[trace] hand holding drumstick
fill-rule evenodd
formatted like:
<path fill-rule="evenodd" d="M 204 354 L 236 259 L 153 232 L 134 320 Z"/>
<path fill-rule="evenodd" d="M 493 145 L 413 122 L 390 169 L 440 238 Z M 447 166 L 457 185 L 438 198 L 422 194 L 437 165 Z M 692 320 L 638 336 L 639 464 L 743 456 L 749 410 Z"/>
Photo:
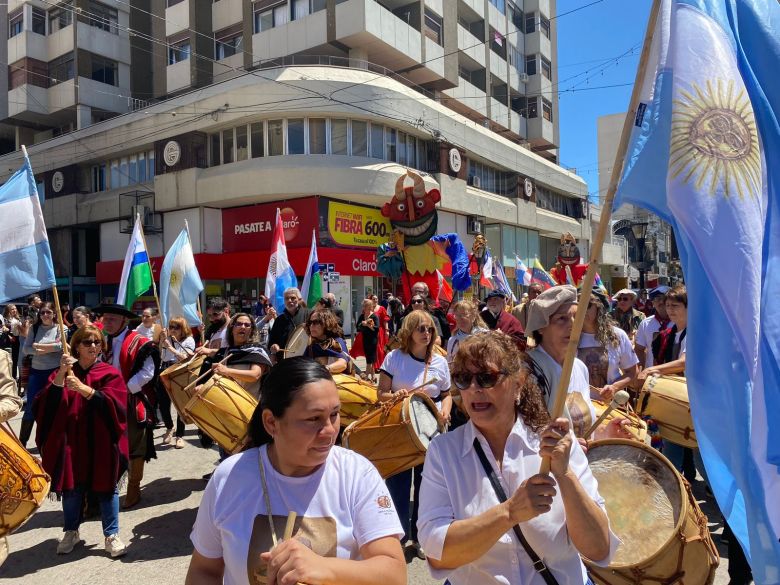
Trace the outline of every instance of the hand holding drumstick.
<path fill-rule="evenodd" d="M 291 510 L 288 516 L 282 541 L 275 544 L 271 551 L 261 554 L 261 560 L 267 564 L 267 585 L 301 585 L 305 583 L 313 585 L 327 581 L 331 578 L 322 567 L 324 559 L 315 553 L 299 540 L 291 538 L 297 514 Z"/>

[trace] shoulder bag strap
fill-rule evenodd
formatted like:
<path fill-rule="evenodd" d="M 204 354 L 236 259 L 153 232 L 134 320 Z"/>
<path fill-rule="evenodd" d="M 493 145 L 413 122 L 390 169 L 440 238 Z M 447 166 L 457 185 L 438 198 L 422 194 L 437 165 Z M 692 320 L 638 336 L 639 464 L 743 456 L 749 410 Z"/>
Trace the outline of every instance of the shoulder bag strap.
<path fill-rule="evenodd" d="M 525 538 L 518 524 L 513 526 L 513 530 L 523 548 L 530 558 L 533 564 L 535 571 L 541 575 L 547 585 L 558 585 L 557 581 L 544 562 L 537 554 Z M 488 460 L 482 447 L 478 439 L 474 438 L 474 448 L 497 496 L 500 502 L 505 502 L 507 497 L 501 484 L 498 479 L 492 466 Z"/>

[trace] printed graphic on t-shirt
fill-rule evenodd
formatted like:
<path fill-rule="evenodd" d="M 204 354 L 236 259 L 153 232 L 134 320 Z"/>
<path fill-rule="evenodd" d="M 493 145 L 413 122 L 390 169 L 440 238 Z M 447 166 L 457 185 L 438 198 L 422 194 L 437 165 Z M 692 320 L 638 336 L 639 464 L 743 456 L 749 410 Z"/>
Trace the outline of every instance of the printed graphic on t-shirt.
<path fill-rule="evenodd" d="M 592 418 L 590 408 L 582 394 L 578 392 L 571 392 L 567 398 L 566 404 L 572 423 L 572 429 L 577 437 L 582 437 L 590 428 L 594 422 Z"/>
<path fill-rule="evenodd" d="M 603 347 L 593 347 L 579 348 L 577 357 L 584 362 L 589 372 L 589 376 L 590 384 L 595 387 L 601 388 L 607 384 L 609 365 L 609 358 L 607 350 Z"/>
<path fill-rule="evenodd" d="M 300 541 L 318 555 L 325 557 L 335 557 L 337 553 L 337 526 L 335 518 L 325 517 L 310 518 L 298 516 L 295 522 L 292 534 L 294 538 Z M 267 581 L 267 567 L 261 560 L 261 554 L 270 550 L 273 546 L 268 517 L 264 513 L 256 516 L 254 521 L 248 551 L 247 562 L 248 580 L 251 585 L 265 585 Z M 287 516 L 274 515 L 273 519 L 277 538 L 281 540 L 286 524 Z"/>

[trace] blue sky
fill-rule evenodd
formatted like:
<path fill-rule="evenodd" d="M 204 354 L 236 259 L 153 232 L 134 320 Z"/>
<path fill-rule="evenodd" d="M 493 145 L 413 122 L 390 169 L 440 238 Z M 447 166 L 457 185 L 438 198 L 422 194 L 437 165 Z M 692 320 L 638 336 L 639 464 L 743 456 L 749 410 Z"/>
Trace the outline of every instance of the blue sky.
<path fill-rule="evenodd" d="M 598 190 L 597 117 L 604 115 L 625 112 L 628 106 L 650 8 L 651 0 L 603 0 L 568 15 L 564 13 L 590 4 L 594 0 L 557 0 L 558 24 L 558 51 L 560 146 L 560 163 L 566 167 L 574 167 L 579 175 L 588 182 L 588 190 L 594 197 Z"/>

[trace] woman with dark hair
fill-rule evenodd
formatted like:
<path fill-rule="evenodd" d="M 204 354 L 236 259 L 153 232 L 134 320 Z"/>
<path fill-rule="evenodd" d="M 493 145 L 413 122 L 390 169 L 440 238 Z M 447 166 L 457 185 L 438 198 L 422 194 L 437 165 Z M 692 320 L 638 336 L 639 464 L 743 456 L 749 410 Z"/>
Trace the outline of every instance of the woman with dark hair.
<path fill-rule="evenodd" d="M 420 541 L 426 551 L 429 566 L 435 579 L 447 579 L 451 585 L 517 583 L 541 585 L 546 581 L 512 533 L 520 530 L 560 584 L 584 584 L 589 582 L 580 554 L 603 566 L 607 566 L 619 542 L 610 531 L 606 511 L 584 453 L 571 433 L 568 419 L 550 420 L 539 388 L 535 384 L 528 358 L 518 351 L 514 339 L 500 331 L 474 334 L 459 344 L 452 370 L 452 382 L 460 389 L 470 420 L 464 426 L 435 438 L 427 451 L 422 487 L 419 524 Z M 539 473 L 542 457 L 550 457 L 552 477 Z M 503 499 L 491 488 L 493 479 L 507 491 Z"/>
<path fill-rule="evenodd" d="M 187 585 L 207 585 L 247 583 L 376 584 L 379 575 L 384 585 L 405 585 L 408 579 L 398 538 L 402 531 L 383 480 L 371 463 L 356 453 L 334 445 L 338 433 L 340 404 L 337 389 L 327 368 L 312 360 L 299 357 L 285 359 L 273 367 L 263 382 L 261 400 L 250 421 L 250 432 L 254 447 L 227 459 L 216 469 L 205 491 L 191 535 L 194 549 L 186 581 Z M 292 538 L 281 540 L 286 522 L 293 512 L 297 517 L 292 524 Z"/>
<path fill-rule="evenodd" d="M 83 306 L 78 306 L 71 311 L 72 323 L 67 332 L 68 342 L 72 338 L 73 334 L 79 329 L 87 325 L 91 325 L 90 316 L 90 312 L 88 308 Z"/>
<path fill-rule="evenodd" d="M 61 355 L 59 367 L 41 391 L 35 406 L 38 426 L 36 439 L 43 461 L 43 467 L 52 478 L 51 491 L 61 497 L 64 515 L 64 534 L 57 547 L 57 554 L 68 554 L 80 543 L 79 528 L 83 518 L 84 495 L 96 495 L 100 507 L 105 549 L 112 558 L 124 555 L 127 550 L 119 537 L 119 507 L 118 482 L 128 468 L 127 403 L 127 388 L 120 372 L 111 365 L 98 360 L 99 354 L 107 348 L 105 338 L 98 328 L 87 324 L 73 334 L 71 346 L 73 356 Z"/>
<path fill-rule="evenodd" d="M 175 316 L 169 320 L 166 334 L 162 336 L 161 347 L 161 371 L 179 362 L 187 359 L 193 355 L 196 348 L 194 339 L 189 325 L 183 316 Z M 177 415 L 176 430 L 174 436 L 173 423 L 171 412 L 171 399 L 161 382 L 158 381 L 157 392 L 160 410 L 166 430 L 162 440 L 162 444 L 173 444 L 174 448 L 181 449 L 186 446 L 183 438 L 185 430 L 185 423 L 179 415 Z"/>
<path fill-rule="evenodd" d="M 343 336 L 343 332 L 334 313 L 328 309 L 316 310 L 308 316 L 305 329 L 310 338 L 311 342 L 304 352 L 304 356 L 315 360 L 322 364 L 333 374 L 342 373 L 350 369 L 351 362 Z"/>
<path fill-rule="evenodd" d="M 16 305 L 12 304 L 8 304 L 5 308 L 3 314 L 4 327 L 7 328 L 7 333 L 12 362 L 12 376 L 15 381 L 18 375 L 18 366 L 20 347 L 20 338 L 26 336 L 26 328 L 18 312 Z"/>
<path fill-rule="evenodd" d="M 638 379 L 643 380 L 649 376 L 666 375 L 685 375 L 687 322 L 688 312 L 688 299 L 686 285 L 677 285 L 667 293 L 665 301 L 665 308 L 672 325 L 669 329 L 662 331 L 652 344 L 652 348 L 654 356 L 654 365 L 643 370 Z"/>
<path fill-rule="evenodd" d="M 366 374 L 373 383 L 375 374 L 375 366 L 377 363 L 377 353 L 380 331 L 380 321 L 378 316 L 374 311 L 374 304 L 373 300 L 369 298 L 365 298 L 362 302 L 362 311 L 357 318 L 357 332 L 350 354 L 353 358 L 361 356 L 365 356 L 366 360 Z"/>
<path fill-rule="evenodd" d="M 388 305 L 390 318 L 389 327 L 389 332 L 391 337 L 397 334 L 401 327 L 405 313 L 405 308 L 401 300 L 396 297 L 394 297 L 388 301 Z"/>

